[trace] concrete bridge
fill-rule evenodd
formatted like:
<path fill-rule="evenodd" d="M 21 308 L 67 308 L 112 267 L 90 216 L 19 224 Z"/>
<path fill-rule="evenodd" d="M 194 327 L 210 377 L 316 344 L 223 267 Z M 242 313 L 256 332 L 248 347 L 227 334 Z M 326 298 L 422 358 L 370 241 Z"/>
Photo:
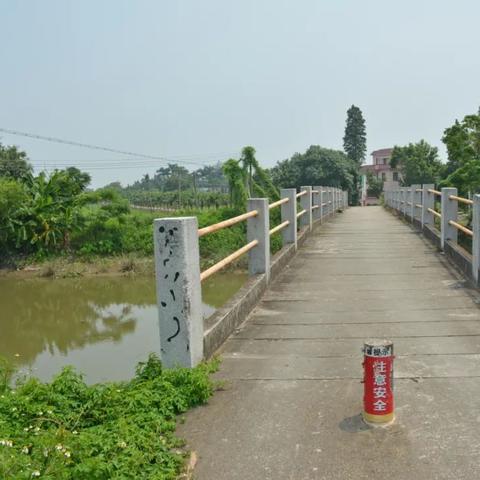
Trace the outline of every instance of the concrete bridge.
<path fill-rule="evenodd" d="M 385 201 L 389 207 L 346 207 L 340 202 L 326 215 L 306 224 L 299 235 L 298 247 L 285 245 L 284 252 L 272 260 L 269 283 L 263 274 L 256 274 L 232 302 L 205 323 L 204 335 L 223 322 L 236 328 L 220 349 L 222 364 L 217 376 L 226 383 L 207 405 L 190 412 L 179 431 L 199 457 L 194 476 L 199 480 L 318 479 L 416 478 L 429 479 L 471 479 L 480 477 L 480 297 L 470 281 L 459 273 L 458 265 L 473 279 L 474 259 L 457 245 L 450 221 L 462 226 L 454 208 L 445 202 L 459 202 L 456 192 L 443 192 L 441 207 L 429 198 L 439 193 L 428 186 L 419 198 L 421 187 L 414 186 L 403 193 L 387 192 Z M 362 344 L 368 337 L 386 337 L 394 341 L 396 354 L 395 369 L 396 420 L 389 428 L 371 428 L 361 420 L 363 393 Z M 474 209 L 473 239 L 478 229 L 476 198 L 470 203 Z M 284 192 L 284 198 L 291 196 L 290 205 L 296 204 L 293 192 Z M 427 209 L 448 217 L 447 223 Z M 253 308 L 248 318 L 242 316 L 249 306 Z M 203 352 L 213 350 L 207 340 Z M 251 296 L 238 307 L 241 296 Z"/>

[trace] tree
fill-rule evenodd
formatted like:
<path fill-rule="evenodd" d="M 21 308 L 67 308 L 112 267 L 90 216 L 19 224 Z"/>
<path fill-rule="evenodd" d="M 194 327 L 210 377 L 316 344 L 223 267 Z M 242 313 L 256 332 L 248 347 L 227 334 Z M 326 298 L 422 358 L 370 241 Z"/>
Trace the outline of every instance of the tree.
<path fill-rule="evenodd" d="M 242 154 L 240 160 L 243 166 L 245 186 L 250 198 L 254 195 L 261 197 L 268 197 L 273 200 L 279 198 L 279 193 L 278 191 L 272 182 L 269 175 L 259 164 L 255 156 L 256 150 L 251 146 L 247 146 L 242 149 Z"/>
<path fill-rule="evenodd" d="M 232 159 L 228 159 L 223 166 L 223 171 L 228 180 L 230 193 L 231 204 L 237 208 L 244 209 L 246 205 L 248 194 L 245 185 L 245 173 L 239 164 L 239 161 Z"/>
<path fill-rule="evenodd" d="M 478 114 L 469 115 L 465 116 L 462 122 L 455 121 L 455 124 L 445 130 L 442 140 L 446 144 L 448 155 L 448 161 L 444 171 L 446 177 L 441 186 L 456 186 L 462 194 L 480 191 L 480 108 Z"/>
<path fill-rule="evenodd" d="M 381 195 L 383 191 L 383 186 L 384 182 L 380 179 L 374 176 L 371 172 L 367 172 L 367 195 L 370 197 L 374 197 L 379 198 Z"/>
<path fill-rule="evenodd" d="M 421 140 L 415 144 L 411 143 L 406 146 L 395 146 L 390 159 L 390 164 L 392 168 L 397 169 L 401 172 L 403 186 L 404 185 L 408 186 L 414 184 L 433 183 L 437 183 L 441 175 L 442 165 L 438 157 L 438 149 L 429 145 L 425 140 Z"/>
<path fill-rule="evenodd" d="M 7 177 L 17 179 L 23 179 L 32 173 L 32 166 L 29 164 L 26 152 L 18 150 L 16 146 L 3 146 L 0 142 L 0 177 Z"/>
<path fill-rule="evenodd" d="M 358 168 L 356 164 L 346 156 L 344 152 L 325 148 L 313 145 L 309 147 L 305 154 L 296 153 L 289 159 L 278 162 L 276 166 L 271 169 L 272 182 L 279 187 L 287 188 L 292 187 L 298 188 L 304 185 L 317 185 L 330 186 L 344 189 L 349 191 L 352 198 L 356 193 L 356 177 Z"/>
<path fill-rule="evenodd" d="M 345 134 L 343 138 L 344 151 L 346 152 L 347 156 L 359 166 L 362 164 L 365 158 L 366 150 L 366 133 L 365 122 L 361 110 L 353 104 L 348 110 L 345 130 Z"/>

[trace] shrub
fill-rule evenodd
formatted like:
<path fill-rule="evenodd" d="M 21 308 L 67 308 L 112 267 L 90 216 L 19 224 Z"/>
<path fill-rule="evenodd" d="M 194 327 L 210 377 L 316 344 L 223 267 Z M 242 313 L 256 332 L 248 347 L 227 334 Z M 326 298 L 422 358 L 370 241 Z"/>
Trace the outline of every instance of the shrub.
<path fill-rule="evenodd" d="M 0 365 L 0 478 L 29 479 L 36 476 L 46 479 L 66 480 L 119 479 L 175 479 L 182 468 L 184 456 L 178 448 L 183 444 L 174 434 L 176 416 L 195 405 L 205 403 L 213 392 L 213 384 L 208 375 L 216 368 L 215 362 L 202 364 L 193 369 L 181 369 L 163 370 L 159 359 L 152 354 L 145 363 L 138 364 L 135 377 L 131 381 L 99 384 L 91 386 L 86 385 L 81 375 L 67 367 L 49 383 L 42 383 L 34 378 L 19 384 L 15 390 L 7 385 L 11 373 L 6 366 Z"/>

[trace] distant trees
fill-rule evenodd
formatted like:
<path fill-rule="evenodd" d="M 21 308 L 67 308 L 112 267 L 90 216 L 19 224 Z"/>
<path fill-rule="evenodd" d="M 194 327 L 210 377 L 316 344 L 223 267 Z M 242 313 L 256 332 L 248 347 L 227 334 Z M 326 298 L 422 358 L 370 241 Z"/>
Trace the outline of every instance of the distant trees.
<path fill-rule="evenodd" d="M 17 146 L 5 146 L 0 143 L 0 177 L 7 177 L 15 179 L 21 179 L 32 173 L 33 169 L 28 160 L 26 152 L 18 150 Z"/>
<path fill-rule="evenodd" d="M 223 174 L 221 162 L 214 165 L 208 165 L 191 172 L 183 166 L 175 163 L 170 163 L 165 167 L 158 168 L 153 176 L 146 174 L 139 180 L 126 188 L 127 191 L 140 190 L 158 190 L 163 192 L 182 191 L 199 188 L 201 189 L 218 190 L 226 189 L 227 185 L 227 181 Z"/>
<path fill-rule="evenodd" d="M 441 177 L 442 171 L 442 165 L 438 155 L 438 148 L 432 146 L 423 139 L 416 143 L 411 143 L 405 146 L 395 146 L 391 155 L 390 164 L 392 168 L 397 169 L 401 172 L 402 180 L 402 184 L 407 185 L 429 183 L 437 183 Z"/>
<path fill-rule="evenodd" d="M 348 157 L 360 167 L 365 159 L 366 149 L 366 131 L 365 122 L 361 110 L 357 106 L 353 105 L 347 110 L 347 117 L 345 129 L 345 133 L 343 140 L 344 150 Z"/>
<path fill-rule="evenodd" d="M 276 166 L 271 169 L 272 182 L 279 187 L 289 188 L 290 187 L 300 187 L 304 185 L 319 185 L 330 186 L 344 189 L 349 191 L 351 195 L 356 195 L 356 187 L 357 165 L 341 151 L 329 149 L 314 145 L 311 145 L 304 154 L 296 153 L 291 158 L 279 162 Z"/>

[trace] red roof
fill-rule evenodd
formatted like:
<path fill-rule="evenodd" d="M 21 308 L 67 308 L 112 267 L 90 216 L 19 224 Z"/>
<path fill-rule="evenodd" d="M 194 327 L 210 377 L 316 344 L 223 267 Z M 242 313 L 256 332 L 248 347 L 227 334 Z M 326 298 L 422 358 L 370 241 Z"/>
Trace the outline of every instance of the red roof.
<path fill-rule="evenodd" d="M 393 151 L 393 148 L 386 148 L 382 149 L 376 150 L 371 153 L 372 156 L 390 156 Z"/>

